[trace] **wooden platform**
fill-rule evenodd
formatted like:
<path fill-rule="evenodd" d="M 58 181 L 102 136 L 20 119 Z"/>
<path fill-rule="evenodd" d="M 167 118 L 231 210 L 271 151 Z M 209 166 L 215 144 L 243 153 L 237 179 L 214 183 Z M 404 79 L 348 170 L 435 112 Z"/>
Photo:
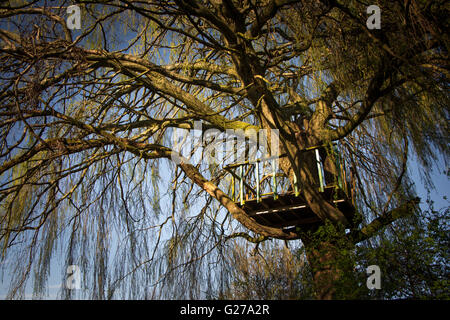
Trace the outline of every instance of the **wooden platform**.
<path fill-rule="evenodd" d="M 262 225 L 278 228 L 287 228 L 311 223 L 320 222 L 320 220 L 307 205 L 306 201 L 302 195 L 296 196 L 292 191 L 284 194 L 278 195 L 277 199 L 274 199 L 273 194 L 262 196 L 259 202 L 255 199 L 246 200 L 243 205 L 238 204 L 246 213 L 258 223 Z M 321 193 L 326 201 L 333 204 L 346 215 L 347 219 L 351 219 L 355 211 L 354 207 L 343 191 L 335 187 L 326 187 Z"/>

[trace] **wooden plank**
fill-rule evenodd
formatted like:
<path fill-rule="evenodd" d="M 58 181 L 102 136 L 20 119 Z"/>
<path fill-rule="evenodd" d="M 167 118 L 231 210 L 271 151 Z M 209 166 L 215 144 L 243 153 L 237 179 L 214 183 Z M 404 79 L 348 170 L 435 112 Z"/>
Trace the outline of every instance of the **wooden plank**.
<path fill-rule="evenodd" d="M 287 221 L 286 223 L 282 224 L 283 223 L 277 224 L 272 224 L 271 227 L 280 228 L 290 227 L 293 226 L 309 224 L 319 222 L 321 221 L 320 218 L 316 217 L 310 217 L 306 218 Z"/>
<path fill-rule="evenodd" d="M 313 214 L 302 194 L 297 198 L 294 191 L 290 191 L 277 196 L 279 199 L 274 199 L 272 194 L 268 194 L 261 198 L 259 203 L 256 199 L 250 199 L 241 206 L 247 213 L 252 218 L 258 223 L 262 225 L 278 228 L 283 228 L 298 225 L 316 223 L 321 221 L 318 217 Z M 355 208 L 349 201 L 344 191 L 333 186 L 326 186 L 322 193 L 324 199 L 336 205 L 339 209 L 343 211 L 347 218 L 351 218 L 354 214 Z"/>
<path fill-rule="evenodd" d="M 251 216 L 262 214 L 274 213 L 300 209 L 307 208 L 307 205 L 297 205 L 293 204 L 295 205 L 290 205 L 278 207 L 278 208 L 263 210 L 258 211 L 250 213 L 248 214 Z"/>
<path fill-rule="evenodd" d="M 263 215 L 257 216 L 257 219 L 254 218 L 256 217 L 252 217 L 256 222 L 264 225 L 269 226 L 273 225 L 273 223 L 265 218 Z M 260 222 L 256 220 L 259 219 L 263 221 L 265 223 L 260 223 Z"/>

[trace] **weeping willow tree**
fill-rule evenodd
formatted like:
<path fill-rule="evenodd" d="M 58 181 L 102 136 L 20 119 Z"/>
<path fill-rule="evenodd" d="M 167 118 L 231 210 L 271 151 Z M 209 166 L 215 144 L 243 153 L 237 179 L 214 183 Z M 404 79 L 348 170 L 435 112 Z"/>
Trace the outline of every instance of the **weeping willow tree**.
<path fill-rule="evenodd" d="M 257 243 L 274 240 L 301 242 L 309 268 L 316 298 L 334 298 L 337 286 L 355 268 L 350 256 L 357 244 L 375 239 L 395 220 L 416 214 L 418 202 L 408 169 L 415 158 L 428 185 L 433 186 L 428 172 L 440 155 L 448 156 L 448 21 L 448 5 L 443 1 L 306 1 L 284 0 L 244 1 L 220 0 L 118 1 L 79 1 L 81 29 L 70 29 L 67 1 L 2 1 L 0 8 L 0 115 L 1 137 L 0 235 L 3 267 L 15 270 L 9 297 L 23 297 L 28 279 L 32 279 L 35 298 L 45 292 L 54 259 L 63 256 L 66 265 L 78 265 L 82 271 L 82 291 L 61 289 L 61 297 L 116 298 L 183 298 L 212 297 L 218 292 L 225 292 L 231 276 L 230 247 L 241 241 Z M 279 146 L 268 145 L 281 155 L 280 170 L 292 185 L 298 184 L 307 205 L 319 219 L 317 223 L 288 230 L 258 224 L 230 197 L 231 180 L 224 177 L 224 165 L 210 162 L 191 163 L 174 148 L 174 131 L 196 129 L 197 124 L 223 133 L 230 129 L 252 142 L 258 129 L 279 130 Z M 353 222 L 316 189 L 315 173 L 305 150 L 338 142 L 342 163 L 352 171 L 357 214 Z M 367 28 L 367 6 L 375 4 L 381 9 L 381 29 Z"/>

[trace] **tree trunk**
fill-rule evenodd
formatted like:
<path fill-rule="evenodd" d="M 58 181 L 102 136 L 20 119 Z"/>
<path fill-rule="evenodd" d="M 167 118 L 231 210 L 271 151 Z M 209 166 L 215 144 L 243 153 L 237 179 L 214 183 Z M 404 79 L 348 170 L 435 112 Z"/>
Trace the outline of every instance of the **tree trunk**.
<path fill-rule="evenodd" d="M 338 251 L 339 251 L 336 246 L 329 242 L 322 242 L 320 244 L 306 248 L 307 258 L 310 265 L 312 274 L 315 294 L 317 299 L 322 300 L 330 300 L 335 297 L 336 289 L 336 283 L 339 279 L 341 274 L 341 270 L 339 270 L 337 261 Z"/>
<path fill-rule="evenodd" d="M 302 241 L 305 247 L 307 259 L 311 269 L 315 294 L 317 299 L 322 300 L 341 299 L 352 296 L 356 289 L 355 275 L 354 270 L 354 258 L 351 253 L 354 247 L 345 235 L 343 231 L 331 225 L 318 224 L 308 227 L 309 230 L 302 230 Z M 323 226 L 323 229 L 318 229 Z"/>
<path fill-rule="evenodd" d="M 285 139 L 281 145 L 281 153 L 289 156 L 279 159 L 280 169 L 288 176 L 292 186 L 294 185 L 294 173 L 298 178 L 299 186 L 309 208 L 320 218 L 322 222 L 311 225 L 297 226 L 306 249 L 307 258 L 312 270 L 312 275 L 317 299 L 326 300 L 335 298 L 337 289 L 336 285 L 342 278 L 347 273 L 353 274 L 352 262 L 347 256 L 349 246 L 343 230 L 348 223 L 344 213 L 323 198 L 319 190 L 319 179 L 315 151 L 303 151 L 308 147 L 319 146 L 322 142 L 312 134 L 308 134 L 301 127 L 294 123 L 290 123 L 289 131 L 294 133 L 293 140 Z M 336 176 L 337 170 L 330 156 L 326 157 L 326 150 L 319 149 L 324 160 L 324 167 L 326 178 L 330 181 Z M 263 121 L 264 127 L 270 129 L 269 123 Z M 324 232 L 317 232 L 321 226 L 325 227 Z"/>

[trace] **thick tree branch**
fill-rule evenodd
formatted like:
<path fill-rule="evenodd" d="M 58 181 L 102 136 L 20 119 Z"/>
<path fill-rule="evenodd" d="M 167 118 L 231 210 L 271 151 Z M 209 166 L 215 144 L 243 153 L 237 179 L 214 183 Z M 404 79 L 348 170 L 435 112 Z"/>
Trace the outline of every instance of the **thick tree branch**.
<path fill-rule="evenodd" d="M 236 203 L 215 184 L 203 177 L 203 175 L 199 172 L 197 168 L 180 157 L 181 160 L 179 165 L 183 171 L 192 181 L 218 201 L 223 206 L 227 209 L 233 217 L 245 227 L 250 230 L 265 237 L 269 237 L 288 240 L 298 239 L 298 233 L 283 231 L 282 229 L 263 226 L 259 224 L 249 217 L 244 210 L 239 207 Z"/>
<path fill-rule="evenodd" d="M 370 223 L 366 226 L 359 230 L 350 233 L 349 237 L 352 242 L 356 244 L 372 237 L 378 232 L 396 220 L 413 214 L 417 207 L 420 202 L 420 198 L 415 198 L 392 210 L 375 219 Z"/>

